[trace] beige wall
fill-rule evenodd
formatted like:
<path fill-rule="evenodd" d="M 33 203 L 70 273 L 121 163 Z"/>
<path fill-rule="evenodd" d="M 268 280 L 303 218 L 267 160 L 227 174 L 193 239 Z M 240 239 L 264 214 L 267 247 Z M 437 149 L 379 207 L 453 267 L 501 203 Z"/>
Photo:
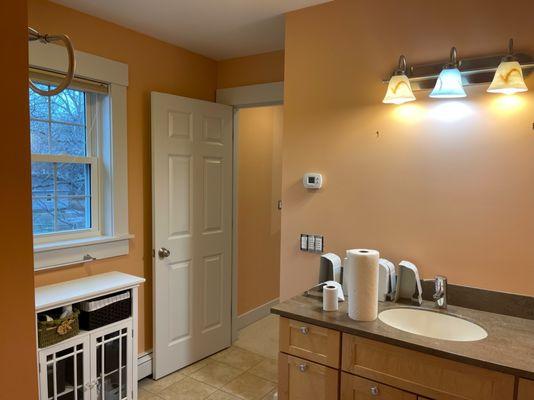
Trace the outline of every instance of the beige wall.
<path fill-rule="evenodd" d="M 217 65 L 217 88 L 223 88 L 284 81 L 284 50 L 272 52 L 249 56 L 219 61 Z"/>
<path fill-rule="evenodd" d="M 150 91 L 158 91 L 213 101 L 216 87 L 216 62 L 206 58 L 116 25 L 43 0 L 29 0 L 29 25 L 42 31 L 52 33 L 61 32 L 70 35 L 76 49 L 125 63 L 129 65 L 129 83 L 127 98 L 129 227 L 135 238 L 131 242 L 130 252 L 128 256 L 109 259 L 81 266 L 35 274 L 35 281 L 37 286 L 78 278 L 83 276 L 115 270 L 146 277 L 147 281 L 140 293 L 140 322 L 139 348 L 141 352 L 152 348 L 152 310 L 151 275 L 152 265 L 151 250 L 152 246 L 151 213 L 150 114 Z"/>
<path fill-rule="evenodd" d="M 270 107 L 248 108 L 240 109 L 238 119 L 238 175 L 237 179 L 238 199 L 238 315 L 242 314 L 279 297 L 280 261 L 280 212 L 276 206 L 281 194 L 281 150 L 283 115 L 283 106 L 272 106 Z"/>
<path fill-rule="evenodd" d="M 0 200 L 0 249 L 4 256 L 0 261 L 0 296 L 2 328 L 0 330 L 0 398 L 5 399 L 20 399 L 29 400 L 37 398 L 37 385 L 34 293 L 32 244 L 30 162 L 27 71 L 28 67 L 27 52 L 27 8 L 25 2 L 5 1 L 0 3 L 0 15 L 9 17 L 3 19 L 0 29 L 0 51 L 1 57 L 0 70 L 4 79 L 2 85 L 3 94 L 0 109 L 3 146 L 6 150 L 0 158 L 0 174 L 2 185 Z"/>
<path fill-rule="evenodd" d="M 515 37 L 517 49 L 534 54 L 533 1 L 521 0 L 509 8 L 497 2 L 452 0 L 444 2 L 412 1 L 409 5 L 393 1 L 337 0 L 331 3 L 291 13 L 286 20 L 283 195 L 281 267 L 281 295 L 283 299 L 309 288 L 317 280 L 318 257 L 298 251 L 298 236 L 302 231 L 325 234 L 326 250 L 342 254 L 347 248 L 366 247 L 379 249 L 382 255 L 396 262 L 406 258 L 418 264 L 424 278 L 431 278 L 438 273 L 448 275 L 450 282 L 498 290 L 534 295 L 534 245 L 534 141 L 533 137 L 534 77 L 528 78 L 531 92 L 509 99 L 484 93 L 487 86 L 467 88 L 468 98 L 460 102 L 427 100 L 428 92 L 417 92 L 418 101 L 406 107 L 387 106 L 381 103 L 386 87 L 380 82 L 394 67 L 401 52 L 413 63 L 447 60 L 451 45 L 458 47 L 460 57 L 504 52 L 509 37 Z M 318 193 L 306 192 L 299 183 L 303 173 L 309 170 L 322 172 L 327 183 Z"/>

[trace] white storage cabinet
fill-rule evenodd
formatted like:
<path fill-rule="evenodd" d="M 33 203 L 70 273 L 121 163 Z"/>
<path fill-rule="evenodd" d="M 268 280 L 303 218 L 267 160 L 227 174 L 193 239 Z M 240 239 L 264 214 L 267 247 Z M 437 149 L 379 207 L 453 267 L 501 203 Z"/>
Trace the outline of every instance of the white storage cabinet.
<path fill-rule="evenodd" d="M 125 290 L 129 290 L 132 300 L 131 317 L 90 331 L 81 331 L 78 335 L 54 345 L 38 350 L 39 382 L 40 400 L 137 400 L 137 288 L 145 279 L 121 273 L 113 272 L 43 287 L 36 289 L 36 314 L 52 309 Z"/>

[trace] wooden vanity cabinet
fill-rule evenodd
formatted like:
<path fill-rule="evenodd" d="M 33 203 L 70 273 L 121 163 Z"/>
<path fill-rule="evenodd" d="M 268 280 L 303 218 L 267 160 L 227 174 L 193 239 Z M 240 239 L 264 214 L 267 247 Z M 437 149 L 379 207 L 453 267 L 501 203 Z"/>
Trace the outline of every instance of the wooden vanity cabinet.
<path fill-rule="evenodd" d="M 424 396 L 437 399 L 459 399 L 504 400 L 513 400 L 515 380 L 514 376 L 461 363 L 415 351 L 352 335 L 344 334 L 342 349 L 342 370 L 354 374 L 378 381 Z"/>
<path fill-rule="evenodd" d="M 278 362 L 279 368 L 279 383 L 278 398 L 281 400 L 306 400 L 310 399 L 319 400 L 338 400 L 338 382 L 339 370 L 325 366 L 303 359 L 282 353 L 280 353 Z"/>
<path fill-rule="evenodd" d="M 516 377 L 507 374 L 454 361 L 345 333 L 296 321 L 280 317 L 279 390 L 279 399 L 284 400 L 371 400 L 375 399 L 384 400 L 534 400 L 534 381 L 519 379 L 518 397 L 515 397 Z"/>
<path fill-rule="evenodd" d="M 289 354 L 319 363 L 334 368 L 339 368 L 340 358 L 341 334 L 337 331 L 305 323 L 284 318 L 280 318 L 279 324 L 280 338 L 279 343 L 280 351 Z"/>
<path fill-rule="evenodd" d="M 341 374 L 341 400 L 416 400 L 419 398 L 414 394 L 403 391 L 390 386 L 343 372 Z"/>
<path fill-rule="evenodd" d="M 518 391 L 518 395 L 517 400 L 533 400 L 534 398 L 534 381 L 523 379 L 519 379 Z"/>

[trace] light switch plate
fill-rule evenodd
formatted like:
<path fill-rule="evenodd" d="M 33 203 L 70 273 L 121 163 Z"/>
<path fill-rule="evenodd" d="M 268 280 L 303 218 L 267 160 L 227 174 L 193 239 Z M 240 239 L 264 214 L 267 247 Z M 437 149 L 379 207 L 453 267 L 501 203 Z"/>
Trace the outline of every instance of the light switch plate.
<path fill-rule="evenodd" d="M 320 253 L 324 252 L 324 236 L 320 235 L 306 234 L 300 234 L 300 250 L 303 251 L 315 253 Z"/>

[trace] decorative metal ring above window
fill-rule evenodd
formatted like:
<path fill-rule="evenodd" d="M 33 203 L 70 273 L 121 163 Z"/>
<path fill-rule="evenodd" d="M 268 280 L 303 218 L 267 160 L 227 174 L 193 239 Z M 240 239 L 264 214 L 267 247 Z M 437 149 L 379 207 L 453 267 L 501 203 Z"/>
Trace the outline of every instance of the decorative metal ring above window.
<path fill-rule="evenodd" d="M 43 96 L 53 96 L 59 94 L 69 86 L 73 80 L 75 68 L 75 61 L 74 50 L 70 38 L 66 35 L 62 34 L 54 35 L 42 34 L 30 27 L 28 27 L 28 41 L 39 41 L 46 44 L 57 41 L 62 41 L 67 49 L 68 55 L 68 69 L 64 80 L 55 88 L 51 90 L 41 90 L 30 78 L 29 85 L 33 91 Z"/>

